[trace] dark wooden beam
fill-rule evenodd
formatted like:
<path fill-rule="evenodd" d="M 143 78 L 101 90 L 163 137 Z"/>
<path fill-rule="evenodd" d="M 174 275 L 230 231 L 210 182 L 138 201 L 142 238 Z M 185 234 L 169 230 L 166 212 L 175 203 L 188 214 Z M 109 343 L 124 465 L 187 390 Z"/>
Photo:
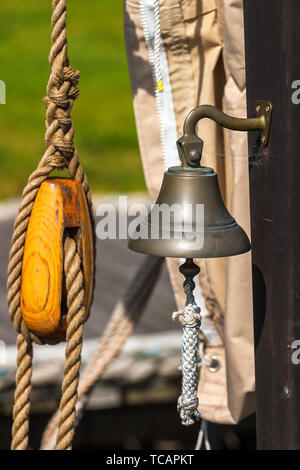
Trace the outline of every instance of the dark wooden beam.
<path fill-rule="evenodd" d="M 300 104 L 293 103 L 292 95 L 296 90 L 292 88 L 294 82 L 300 79 L 300 0 L 244 0 L 248 116 L 252 116 L 255 99 L 269 99 L 273 105 L 270 146 L 263 151 L 255 144 L 255 136 L 249 134 L 251 219 L 253 274 L 254 317 L 257 411 L 257 440 L 259 449 L 300 449 L 300 365 L 292 363 L 292 343 L 300 337 Z M 297 102 L 297 92 L 293 98 Z"/>

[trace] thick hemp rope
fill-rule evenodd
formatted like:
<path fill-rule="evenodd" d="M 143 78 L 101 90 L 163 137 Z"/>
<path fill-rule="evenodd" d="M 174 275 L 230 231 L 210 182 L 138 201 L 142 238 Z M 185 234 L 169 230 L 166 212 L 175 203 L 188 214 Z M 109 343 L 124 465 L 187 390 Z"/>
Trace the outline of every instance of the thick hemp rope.
<path fill-rule="evenodd" d="M 69 65 L 67 53 L 66 26 L 66 0 L 52 0 L 52 45 L 49 57 L 51 72 L 47 88 L 47 95 L 44 101 L 46 108 L 46 132 L 45 137 L 47 148 L 37 168 L 30 176 L 22 195 L 22 199 L 15 222 L 8 268 L 8 301 L 10 318 L 19 334 L 17 343 L 18 351 L 15 399 L 13 414 L 12 449 L 26 449 L 28 445 L 29 415 L 32 367 L 32 340 L 38 344 L 55 343 L 44 339 L 29 331 L 22 317 L 20 305 L 20 295 L 23 255 L 26 232 L 35 199 L 41 184 L 53 170 L 68 168 L 71 177 L 81 183 L 86 196 L 93 228 L 94 224 L 91 196 L 86 176 L 79 162 L 77 150 L 73 143 L 74 128 L 70 115 L 73 103 L 79 94 L 77 87 L 80 74 Z M 70 449 L 73 435 L 72 429 L 74 421 L 76 400 L 76 389 L 78 384 L 82 335 L 83 309 L 82 305 L 83 281 L 79 257 L 74 243 L 67 238 L 64 249 L 66 277 L 68 286 L 67 342 L 65 374 L 62 393 L 60 426 L 57 444 L 60 449 Z"/>
<path fill-rule="evenodd" d="M 67 236 L 64 247 L 65 254 L 64 265 L 64 269 L 66 277 L 67 301 L 68 312 L 67 317 L 67 325 L 66 338 L 67 342 L 66 355 L 66 360 L 64 368 L 64 375 L 62 387 L 62 396 L 60 404 L 60 419 L 57 437 L 56 446 L 56 450 L 70 450 L 74 434 L 74 425 L 76 410 L 77 394 L 79 379 L 79 373 L 81 362 L 82 340 L 83 335 L 84 315 L 84 299 L 83 276 L 81 268 L 81 261 L 77 250 L 75 241 Z"/>

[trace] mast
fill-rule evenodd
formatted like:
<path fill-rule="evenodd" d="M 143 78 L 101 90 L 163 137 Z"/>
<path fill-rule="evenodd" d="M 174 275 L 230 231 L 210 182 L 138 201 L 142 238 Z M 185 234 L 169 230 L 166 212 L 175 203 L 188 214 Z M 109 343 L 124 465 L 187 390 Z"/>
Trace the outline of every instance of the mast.
<path fill-rule="evenodd" d="M 272 101 L 273 111 L 269 146 L 264 150 L 255 145 L 255 136 L 249 134 L 251 227 L 253 267 L 254 323 L 257 412 L 257 449 L 300 449 L 300 364 L 295 363 L 299 347 L 294 341 L 300 339 L 300 108 L 297 90 L 300 86 L 300 53 L 299 0 L 244 0 L 245 39 L 248 113 L 252 113 L 253 102 L 261 97 Z"/>

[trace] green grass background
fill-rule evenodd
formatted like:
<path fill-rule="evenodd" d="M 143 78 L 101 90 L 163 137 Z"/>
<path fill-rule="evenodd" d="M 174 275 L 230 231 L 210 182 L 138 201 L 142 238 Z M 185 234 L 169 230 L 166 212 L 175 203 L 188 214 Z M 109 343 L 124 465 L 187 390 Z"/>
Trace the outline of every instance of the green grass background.
<path fill-rule="evenodd" d="M 123 33 L 123 0 L 68 0 L 68 36 L 70 64 L 80 71 L 80 98 L 75 101 L 72 113 L 75 129 L 75 142 L 78 147 L 81 162 L 88 176 L 92 190 L 100 192 L 125 192 L 146 190 L 139 156 Z M 35 168 L 45 148 L 44 135 L 45 109 L 42 102 L 46 89 L 49 72 L 48 55 L 50 47 L 50 28 L 51 0 L 9 0 L 0 4 L 0 79 L 5 81 L 7 89 L 6 96 L 7 103 L 0 106 L 0 199 L 19 196 L 30 172 Z"/>

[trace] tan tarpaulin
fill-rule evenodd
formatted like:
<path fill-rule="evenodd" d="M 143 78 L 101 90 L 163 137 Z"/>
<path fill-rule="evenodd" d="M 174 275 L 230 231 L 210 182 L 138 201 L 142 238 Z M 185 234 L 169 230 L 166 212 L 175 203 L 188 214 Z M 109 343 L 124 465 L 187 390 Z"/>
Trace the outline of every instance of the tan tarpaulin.
<path fill-rule="evenodd" d="M 166 57 L 177 137 L 181 135 L 184 118 L 191 109 L 200 104 L 216 105 L 227 113 L 241 117 L 246 115 L 246 104 L 242 0 L 161 0 L 161 30 L 164 53 Z M 235 423 L 255 410 L 251 277 L 251 254 L 244 254 L 225 259 L 196 260 L 201 268 L 199 279 L 201 293 L 205 301 L 204 314 L 214 325 L 218 334 L 206 339 L 206 354 L 219 357 L 221 366 L 217 372 L 211 372 L 206 366 L 201 367 L 199 390 L 200 411 L 205 419 L 215 422 Z M 151 0 L 125 0 L 125 35 L 138 137 L 147 186 L 152 200 L 156 199 L 163 178 L 164 166 L 158 111 L 149 53 L 149 44 L 144 39 L 144 19 L 141 14 L 140 3 L 145 2 L 149 7 Z M 229 210 L 250 236 L 247 134 L 225 131 L 207 118 L 198 125 L 198 133 L 204 140 L 203 162 L 217 171 L 223 195 Z M 178 305 L 181 309 L 185 301 L 182 286 L 183 278 L 178 272 L 179 260 L 169 258 L 168 265 L 173 288 Z"/>

